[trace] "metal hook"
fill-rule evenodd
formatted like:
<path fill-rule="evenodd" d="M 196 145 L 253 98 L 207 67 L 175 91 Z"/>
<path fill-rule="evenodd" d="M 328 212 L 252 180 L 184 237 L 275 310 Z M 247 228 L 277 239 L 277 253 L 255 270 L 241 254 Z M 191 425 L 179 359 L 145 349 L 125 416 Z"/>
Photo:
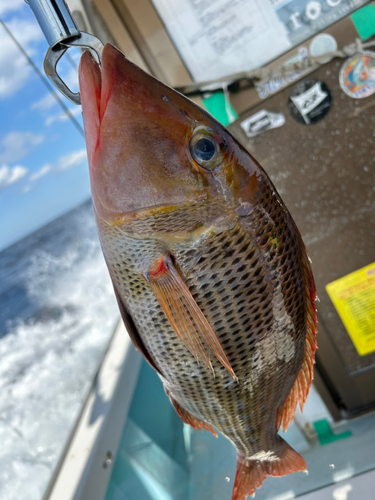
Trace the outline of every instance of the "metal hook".
<path fill-rule="evenodd" d="M 58 74 L 56 68 L 59 60 L 70 47 L 76 47 L 85 48 L 89 50 L 98 63 L 100 63 L 104 46 L 102 42 L 94 36 L 84 32 L 80 32 L 80 37 L 65 42 L 49 48 L 44 59 L 44 71 L 48 77 L 58 90 L 62 93 L 73 103 L 79 105 L 81 104 L 80 93 L 78 92 L 74 93 L 65 83 Z"/>
<path fill-rule="evenodd" d="M 25 0 L 30 6 L 50 46 L 46 54 L 44 62 L 44 69 L 47 76 L 60 92 L 64 94 L 70 101 L 76 104 L 81 105 L 80 94 L 72 92 L 58 74 L 56 69 L 58 61 L 70 47 L 78 47 L 88 49 L 92 54 L 99 64 L 100 63 L 104 45 L 99 39 L 94 36 L 78 30 L 75 24 L 69 9 L 64 0 Z"/>

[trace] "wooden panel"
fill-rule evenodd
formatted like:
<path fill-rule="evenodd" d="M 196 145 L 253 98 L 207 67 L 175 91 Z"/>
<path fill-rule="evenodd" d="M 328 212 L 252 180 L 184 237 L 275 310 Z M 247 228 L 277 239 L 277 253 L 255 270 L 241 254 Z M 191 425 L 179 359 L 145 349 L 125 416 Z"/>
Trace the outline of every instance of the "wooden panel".
<path fill-rule="evenodd" d="M 190 77 L 170 39 L 165 29 L 152 4 L 149 0 L 111 0 L 132 37 L 144 59 L 147 63 L 153 75 L 168 85 L 175 86 L 191 81 Z"/>
<path fill-rule="evenodd" d="M 131 61 L 146 71 L 149 71 L 148 66 L 138 49 L 131 38 L 111 0 L 93 0 L 99 12 L 115 40 L 118 47 L 127 57 Z"/>

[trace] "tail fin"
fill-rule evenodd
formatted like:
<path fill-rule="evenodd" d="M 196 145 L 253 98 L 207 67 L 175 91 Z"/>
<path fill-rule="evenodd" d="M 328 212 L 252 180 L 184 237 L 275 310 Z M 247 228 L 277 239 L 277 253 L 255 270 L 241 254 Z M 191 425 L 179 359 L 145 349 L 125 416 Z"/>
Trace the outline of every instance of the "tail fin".
<path fill-rule="evenodd" d="M 285 442 L 282 445 L 282 450 L 278 457 L 276 454 L 267 460 L 256 459 L 255 456 L 251 459 L 245 459 L 241 457 L 237 456 L 237 468 L 232 497 L 232 500 L 246 500 L 248 495 L 251 496 L 255 494 L 256 488 L 260 488 L 267 476 L 282 476 L 291 473 L 301 471 L 306 471 L 306 461 Z"/>

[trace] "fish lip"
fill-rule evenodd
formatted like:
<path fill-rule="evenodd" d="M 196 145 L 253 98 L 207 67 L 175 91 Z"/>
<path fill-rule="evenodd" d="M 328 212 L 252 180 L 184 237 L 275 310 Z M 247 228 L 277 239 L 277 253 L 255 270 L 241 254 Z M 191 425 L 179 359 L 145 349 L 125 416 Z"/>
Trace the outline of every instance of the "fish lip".
<path fill-rule="evenodd" d="M 95 157 L 100 141 L 101 126 L 116 83 L 118 60 L 122 55 L 115 47 L 108 43 L 104 47 L 101 59 L 100 64 L 94 59 L 91 53 L 87 50 L 83 53 L 80 60 L 78 73 L 83 115 L 85 124 L 85 135 L 88 152 L 89 162 L 91 168 L 95 162 Z"/>
<path fill-rule="evenodd" d="M 107 220 L 100 215 L 98 210 L 95 208 L 95 212 L 97 215 L 103 222 L 112 227 L 120 226 L 121 225 L 143 217 L 147 215 L 152 215 L 154 211 L 156 213 L 164 209 L 172 209 L 175 207 L 177 207 L 198 202 L 208 198 L 208 193 L 202 193 L 191 199 L 187 201 L 176 202 L 171 204 L 170 203 L 154 205 L 149 206 L 127 212 L 123 214 L 112 214 Z"/>

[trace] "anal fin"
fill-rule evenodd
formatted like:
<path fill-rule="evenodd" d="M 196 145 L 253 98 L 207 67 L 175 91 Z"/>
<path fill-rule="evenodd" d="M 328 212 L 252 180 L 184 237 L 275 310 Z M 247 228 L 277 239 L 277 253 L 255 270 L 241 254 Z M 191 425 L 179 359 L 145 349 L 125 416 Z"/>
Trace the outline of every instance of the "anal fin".
<path fill-rule="evenodd" d="M 238 380 L 229 362 L 219 341 L 200 308 L 194 299 L 185 283 L 175 268 L 171 258 L 168 256 L 162 256 L 148 273 L 144 275 L 175 333 L 181 341 L 189 350 L 198 362 L 202 360 L 213 373 L 213 368 L 210 359 L 210 355 L 217 358 L 235 380 Z"/>
<path fill-rule="evenodd" d="M 216 437 L 218 437 L 218 435 L 214 429 L 210 424 L 203 422 L 191 414 L 186 410 L 172 397 L 167 389 L 164 389 L 167 395 L 176 412 L 183 422 L 191 426 L 195 430 L 200 430 L 204 429 L 210 432 Z"/>

